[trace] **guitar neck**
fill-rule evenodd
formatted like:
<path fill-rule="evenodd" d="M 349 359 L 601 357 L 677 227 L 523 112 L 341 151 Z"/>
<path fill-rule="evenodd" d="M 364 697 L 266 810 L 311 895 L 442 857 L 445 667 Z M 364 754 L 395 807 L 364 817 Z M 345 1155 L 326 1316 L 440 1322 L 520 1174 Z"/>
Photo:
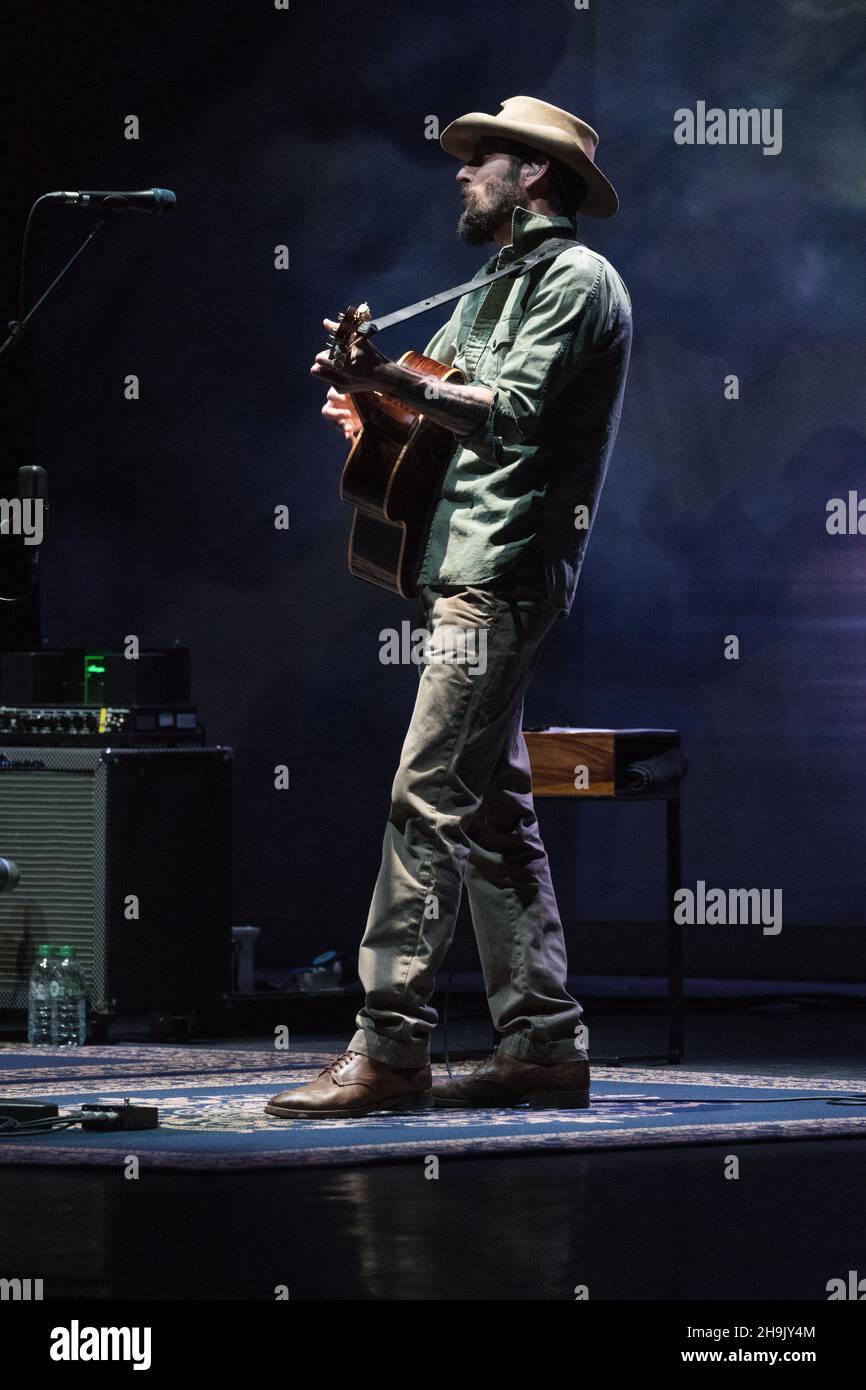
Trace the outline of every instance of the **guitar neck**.
<path fill-rule="evenodd" d="M 367 424 L 375 405 L 375 398 L 372 392 L 366 392 L 352 393 L 347 393 L 352 404 L 363 424 Z"/>

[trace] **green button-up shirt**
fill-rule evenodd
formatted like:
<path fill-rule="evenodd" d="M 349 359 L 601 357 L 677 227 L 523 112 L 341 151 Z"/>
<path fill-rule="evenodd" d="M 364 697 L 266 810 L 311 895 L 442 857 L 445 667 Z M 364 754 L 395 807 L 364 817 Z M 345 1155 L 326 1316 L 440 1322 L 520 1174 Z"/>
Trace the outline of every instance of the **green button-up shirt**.
<path fill-rule="evenodd" d="M 566 616 L 572 604 L 586 545 L 617 431 L 631 344 L 631 302 L 623 281 L 605 258 L 577 241 L 554 259 L 520 277 L 502 279 L 460 298 L 450 319 L 425 346 L 424 354 L 461 370 L 467 381 L 489 386 L 494 399 L 484 423 L 459 442 L 449 464 L 417 574 L 418 585 L 456 584 L 485 585 L 506 577 L 522 583 L 535 573 Z M 512 243 L 488 261 L 481 272 L 492 273 L 550 236 L 575 237 L 574 223 L 564 217 L 548 217 L 517 206 L 512 216 Z"/>

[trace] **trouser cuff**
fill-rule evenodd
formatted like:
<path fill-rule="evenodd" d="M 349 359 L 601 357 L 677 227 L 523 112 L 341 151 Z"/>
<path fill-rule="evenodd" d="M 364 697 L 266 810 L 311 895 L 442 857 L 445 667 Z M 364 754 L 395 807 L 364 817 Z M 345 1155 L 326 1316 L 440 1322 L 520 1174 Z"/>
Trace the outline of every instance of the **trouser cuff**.
<path fill-rule="evenodd" d="M 524 1034 L 512 1034 L 503 1038 L 499 1046 L 499 1050 L 518 1059 L 542 1065 L 551 1065 L 558 1062 L 573 1060 L 588 1060 L 588 1055 L 585 1049 L 575 1047 L 574 1038 L 542 1042 L 532 1039 Z"/>
<path fill-rule="evenodd" d="M 429 1063 L 429 1044 L 425 1042 L 408 1044 L 401 1043 L 383 1036 L 370 1029 L 359 1029 L 352 1037 L 347 1050 L 359 1052 L 376 1060 L 398 1068 L 423 1067 Z"/>

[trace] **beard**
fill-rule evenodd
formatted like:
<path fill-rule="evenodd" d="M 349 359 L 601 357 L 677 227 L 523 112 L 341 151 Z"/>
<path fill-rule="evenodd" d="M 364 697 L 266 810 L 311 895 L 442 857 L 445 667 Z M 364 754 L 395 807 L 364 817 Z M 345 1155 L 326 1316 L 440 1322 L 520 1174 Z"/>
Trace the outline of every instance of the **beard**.
<path fill-rule="evenodd" d="M 466 203 L 457 225 L 457 236 L 473 245 L 480 245 L 492 240 L 494 232 L 504 221 L 509 220 L 515 207 L 520 205 L 522 191 L 518 181 L 505 178 L 493 178 L 482 187 L 475 187 L 465 195 Z"/>

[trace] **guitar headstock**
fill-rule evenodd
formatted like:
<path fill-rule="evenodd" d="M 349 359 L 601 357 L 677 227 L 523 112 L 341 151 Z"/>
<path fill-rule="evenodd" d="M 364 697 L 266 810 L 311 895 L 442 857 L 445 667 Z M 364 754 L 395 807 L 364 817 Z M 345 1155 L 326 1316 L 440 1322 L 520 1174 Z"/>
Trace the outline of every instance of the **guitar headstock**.
<path fill-rule="evenodd" d="M 347 356 L 357 337 L 360 325 L 371 320 L 372 316 L 368 303 L 364 302 L 357 307 L 350 306 L 339 313 L 337 328 L 329 333 L 330 359 L 339 362 Z"/>

